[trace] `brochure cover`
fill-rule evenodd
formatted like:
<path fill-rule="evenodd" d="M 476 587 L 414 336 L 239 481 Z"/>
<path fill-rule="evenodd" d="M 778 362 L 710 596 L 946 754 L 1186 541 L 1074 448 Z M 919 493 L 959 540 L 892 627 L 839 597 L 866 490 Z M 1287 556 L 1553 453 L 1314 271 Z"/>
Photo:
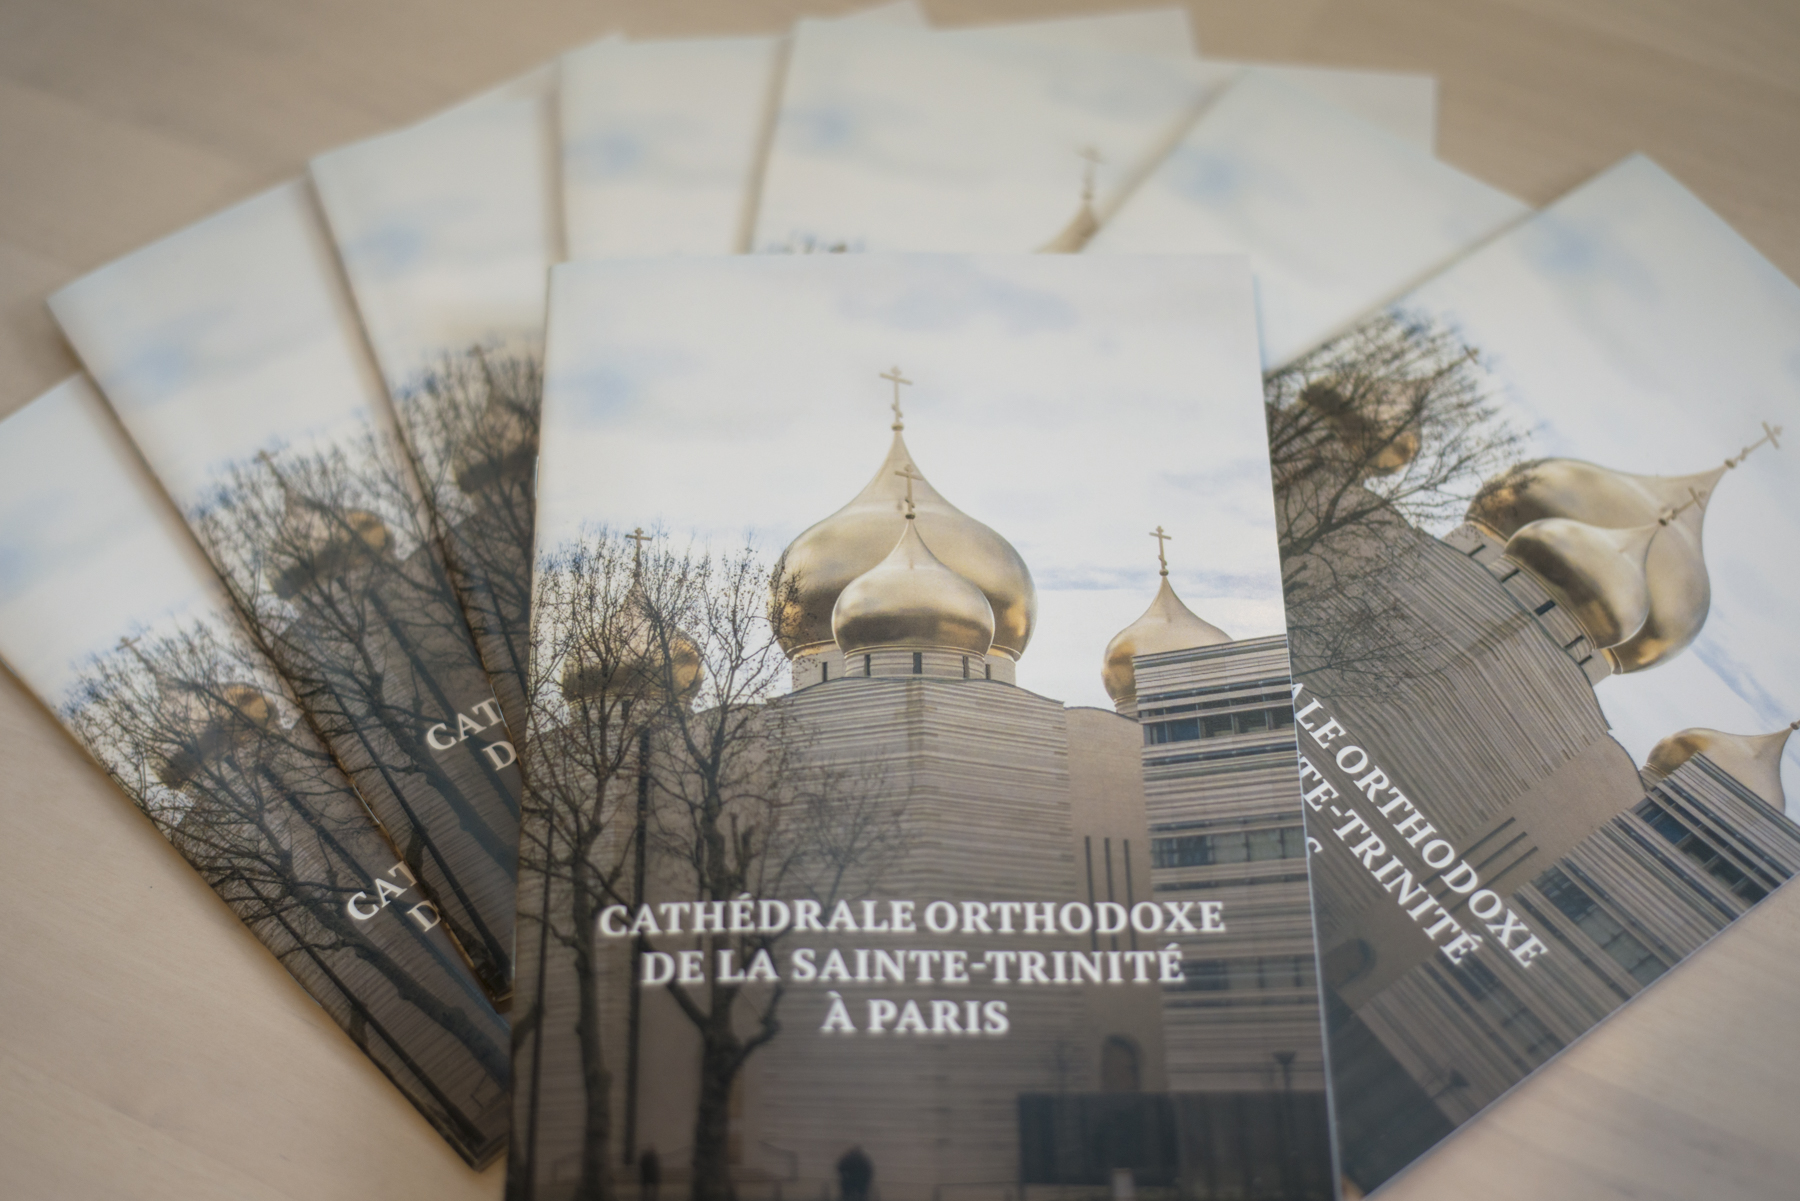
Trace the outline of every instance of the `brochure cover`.
<path fill-rule="evenodd" d="M 851 256 L 689 258 L 566 264 L 553 273 L 534 615 L 509 1197 L 657 1194 L 1004 1198 L 1027 1188 L 1172 1189 L 1207 1196 L 1330 1198 L 1333 1186 L 1315 966 L 1250 278 L 1241 258 Z"/>
<path fill-rule="evenodd" d="M 528 635 L 530 543 L 547 272 L 562 256 L 556 158 L 555 69 L 549 66 L 419 124 L 321 155 L 309 171 L 427 499 L 444 553 L 504 715 L 522 726 L 521 683 Z"/>
<path fill-rule="evenodd" d="M 486 987 L 497 997 L 509 990 L 520 783 L 515 750 L 434 540 L 413 472 L 397 445 L 379 378 L 369 360 L 321 220 L 303 183 L 292 183 L 253 198 L 83 278 L 52 297 L 52 310 L 147 462 L 197 536 L 252 631 L 427 890 Z"/>
<path fill-rule="evenodd" d="M 750 251 L 761 177 L 791 42 L 783 35 L 682 40 L 606 41 L 569 53 L 561 61 L 560 109 L 564 200 L 571 259 L 673 253 L 740 253 Z M 1192 42 L 1185 9 L 1161 9 L 1004 26 L 1007 36 L 1188 56 Z M 892 20 L 885 9 L 855 14 L 839 21 Z"/>
<path fill-rule="evenodd" d="M 251 641 L 190 536 L 143 469 L 88 380 L 77 376 L 0 421 L 0 657 L 352 1039 L 466 1160 L 479 1167 L 501 1150 L 507 1125 L 508 1032 L 447 936 L 437 908 L 300 715 L 284 685 Z"/>
<path fill-rule="evenodd" d="M 1528 206 L 1438 160 L 1395 134 L 1263 69 L 1251 69 L 1210 106 L 1171 153 L 1087 245 L 1086 253 L 1245 253 L 1251 256 L 1256 282 L 1264 364 L 1273 368 L 1318 345 L 1469 249 L 1526 216 Z"/>
<path fill-rule="evenodd" d="M 755 225 L 754 248 L 760 251 L 1077 251 L 1175 143 L 1194 116 L 1244 68 L 1172 55 L 1130 53 L 1036 37 L 1013 37 L 1005 27 L 958 31 L 869 30 L 853 24 L 801 22 L 797 28 Z M 1379 88 L 1346 89 L 1342 99 L 1367 98 Z M 1417 94 L 1415 76 L 1399 84 L 1409 97 Z"/>
<path fill-rule="evenodd" d="M 1326 346 L 1268 377 L 1267 386 L 1307 824 L 1315 842 L 1314 884 L 1342 1168 L 1359 1188 L 1377 1187 L 1800 870 L 1790 726 L 1800 714 L 1800 654 L 1789 624 L 1800 487 L 1782 431 L 1800 405 L 1800 291 L 1653 162 L 1632 157 Z"/>

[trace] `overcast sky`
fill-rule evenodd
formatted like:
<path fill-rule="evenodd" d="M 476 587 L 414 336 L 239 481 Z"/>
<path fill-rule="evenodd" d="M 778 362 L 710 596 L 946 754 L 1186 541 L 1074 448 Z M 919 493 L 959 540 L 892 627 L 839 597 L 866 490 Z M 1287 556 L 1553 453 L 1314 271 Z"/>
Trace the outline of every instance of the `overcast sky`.
<path fill-rule="evenodd" d="M 1487 364 L 1513 419 L 1532 431 L 1534 456 L 1569 456 L 1633 473 L 1679 475 L 1710 469 L 1760 436 L 1763 420 L 1800 432 L 1800 290 L 1652 161 L 1634 156 L 1415 292 L 1403 303 L 1456 323 Z M 1763 447 L 1721 481 L 1708 506 L 1703 541 L 1712 590 L 1711 614 L 1697 643 L 1666 664 L 1602 682 L 1597 693 L 1616 735 L 1640 762 L 1659 738 L 1691 725 L 1747 734 L 1771 731 L 1800 717 L 1800 644 L 1794 621 L 1800 580 L 1800 446 Z M 1789 744 L 1783 775 L 1791 813 L 1800 813 L 1800 738 Z"/>
<path fill-rule="evenodd" d="M 872 477 L 889 449 L 891 386 L 877 376 L 897 364 L 915 384 L 905 392 L 906 438 L 919 469 L 950 502 L 1009 539 L 1030 567 L 1039 589 L 1039 627 L 1019 666 L 1019 684 L 1072 704 L 1111 706 L 1098 678 L 1106 642 L 1147 607 L 1157 582 L 1153 526 L 1170 529 L 1172 580 L 1193 610 L 1239 638 L 1283 629 L 1253 313 L 1244 261 L 1228 258 L 1035 257 L 966 259 L 863 255 L 574 263 L 554 272 L 538 510 L 540 553 L 595 525 L 652 527 L 730 548 L 749 535 L 772 559 L 795 536 L 851 499 Z"/>
<path fill-rule="evenodd" d="M 232 464 L 248 462 L 262 449 L 328 444 L 353 434 L 386 409 L 382 384 L 364 345 L 353 305 L 342 285 L 327 231 L 303 183 L 288 183 L 235 206 L 93 272 L 52 297 L 51 305 L 63 328 L 164 486 L 187 511 L 209 494 Z"/>
<path fill-rule="evenodd" d="M 418 124 L 336 150 L 313 160 L 312 174 L 375 354 L 392 386 L 403 387 L 443 355 L 479 343 L 523 342 L 535 348 L 542 335 L 547 268 L 559 257 L 555 126 L 549 108 L 555 72 L 540 69 Z"/>
<path fill-rule="evenodd" d="M 167 632 L 180 620 L 219 612 L 219 589 L 203 559 L 147 478 L 87 381 L 77 377 L 0 421 L 0 657 L 50 706 L 65 702 L 82 666 L 95 654 L 114 648 L 121 637 L 148 631 Z"/>

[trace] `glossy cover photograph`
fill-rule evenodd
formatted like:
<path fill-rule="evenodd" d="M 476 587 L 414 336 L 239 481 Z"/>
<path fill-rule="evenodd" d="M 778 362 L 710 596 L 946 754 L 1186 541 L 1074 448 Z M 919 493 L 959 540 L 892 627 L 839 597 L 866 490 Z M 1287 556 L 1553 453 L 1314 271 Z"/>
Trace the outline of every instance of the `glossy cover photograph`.
<path fill-rule="evenodd" d="M 1800 399 L 1800 291 L 1659 166 L 1630 157 L 1332 342 L 1269 375 L 1267 387 L 1307 826 L 1318 843 L 1314 879 L 1334 1096 L 1345 1174 L 1363 1190 L 1380 1185 L 1602 1019 L 1639 994 L 1800 869 L 1791 729 L 1800 712 L 1789 611 L 1798 491 L 1784 432 Z"/>
<path fill-rule="evenodd" d="M 466 1161 L 478 1167 L 499 1154 L 507 1137 L 508 1033 L 442 922 L 441 912 L 397 848 L 406 835 L 379 827 L 246 629 L 179 518 L 144 472 L 89 381 L 76 376 L 0 421 L 0 659 L 336 1023 Z"/>
<path fill-rule="evenodd" d="M 1250 277 L 1243 259 L 855 255 L 577 263 L 554 272 L 548 353 L 523 841 L 510 1197 L 561 1198 L 664 1187 L 701 1198 L 751 1195 L 1007 1196 L 1022 1187 L 1179 1189 L 1203 1195 L 1332 1196 L 1318 1000 Z"/>
<path fill-rule="evenodd" d="M 519 790 L 516 749 L 445 564 L 421 490 L 342 280 L 323 221 L 304 182 L 281 185 L 91 273 L 52 296 L 51 308 L 126 433 L 199 542 L 258 645 L 272 660 L 334 755 L 438 903 L 440 912 L 492 997 L 509 991 Z"/>

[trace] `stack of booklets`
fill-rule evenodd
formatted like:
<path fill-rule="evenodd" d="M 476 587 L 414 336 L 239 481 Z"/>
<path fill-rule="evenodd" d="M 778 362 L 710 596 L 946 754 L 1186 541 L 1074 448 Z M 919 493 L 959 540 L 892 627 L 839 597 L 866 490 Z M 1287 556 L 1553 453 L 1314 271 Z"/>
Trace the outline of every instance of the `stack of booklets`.
<path fill-rule="evenodd" d="M 1780 429 L 1800 401 L 1800 292 L 1660 167 L 1633 156 L 1538 213 L 1432 156 L 1434 81 L 1424 76 L 1224 63 L 1197 55 L 1180 10 L 937 30 L 903 4 L 760 37 L 598 42 L 424 122 L 320 156 L 291 181 L 85 276 L 48 301 L 87 370 L 0 422 L 0 656 L 363 1050 L 472 1165 L 509 1150 L 508 1197 L 992 1201 L 1017 1197 L 1330 1198 L 1375 1190 L 1800 870 L 1800 835 L 1783 792 L 1800 648 L 1782 616 L 1796 585 L 1800 484 Z"/>

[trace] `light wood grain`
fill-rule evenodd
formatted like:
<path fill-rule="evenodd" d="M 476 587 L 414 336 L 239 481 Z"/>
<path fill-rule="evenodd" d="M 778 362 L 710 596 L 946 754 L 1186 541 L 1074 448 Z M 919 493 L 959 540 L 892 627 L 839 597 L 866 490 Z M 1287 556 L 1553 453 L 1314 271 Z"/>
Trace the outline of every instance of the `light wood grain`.
<path fill-rule="evenodd" d="M 442 1198 L 499 1195 L 500 1170 L 471 1174 L 10 679 L 0 693 L 0 1193 L 45 1198 Z M 850 7 L 765 0 L 313 0 L 0 0 L 0 413 L 27 401 L 75 367 L 41 306 L 47 291 L 132 248 L 298 172 L 310 154 L 422 115 L 614 28 L 641 35 L 774 30 L 796 15 Z M 1790 275 L 1800 275 L 1800 5 L 1726 0 L 1207 0 L 1192 7 L 1201 44 L 1213 55 L 1435 71 L 1442 81 L 1441 152 L 1451 162 L 1539 204 L 1634 149 L 1672 169 Z M 1382 1194 L 1398 1198 L 1758 1198 L 1795 1195 L 1800 1159 L 1790 1116 L 1800 1104 L 1800 1046 L 1790 1012 L 1800 989 L 1800 891 L 1786 889 L 1482 1116 Z M 1080 0 L 943 0 L 928 5 L 940 24 L 988 21 L 1098 8 Z"/>

